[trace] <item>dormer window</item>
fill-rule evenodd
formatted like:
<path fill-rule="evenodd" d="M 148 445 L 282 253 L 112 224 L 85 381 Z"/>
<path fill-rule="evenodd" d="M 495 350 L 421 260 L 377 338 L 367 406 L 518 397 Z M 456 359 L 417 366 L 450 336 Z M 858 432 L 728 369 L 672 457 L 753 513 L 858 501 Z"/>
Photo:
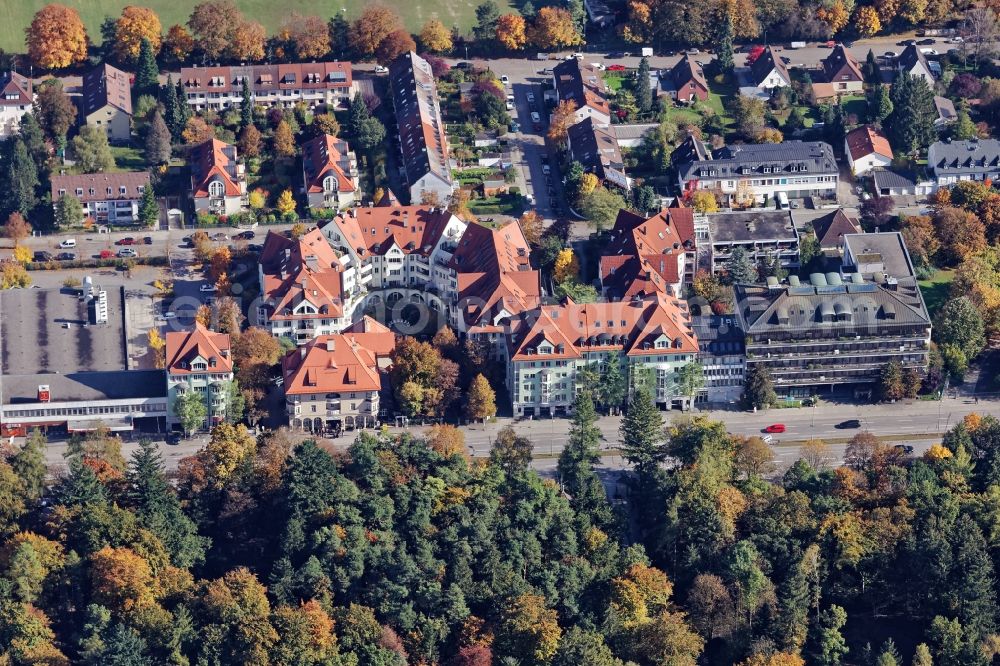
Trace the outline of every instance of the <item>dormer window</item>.
<path fill-rule="evenodd" d="M 209 195 L 213 197 L 219 197 L 223 196 L 224 192 L 224 187 L 221 181 L 216 180 L 209 183 Z"/>
<path fill-rule="evenodd" d="M 335 178 L 331 176 L 327 176 L 323 181 L 323 188 L 324 192 L 332 192 L 336 190 L 336 182 Z"/>

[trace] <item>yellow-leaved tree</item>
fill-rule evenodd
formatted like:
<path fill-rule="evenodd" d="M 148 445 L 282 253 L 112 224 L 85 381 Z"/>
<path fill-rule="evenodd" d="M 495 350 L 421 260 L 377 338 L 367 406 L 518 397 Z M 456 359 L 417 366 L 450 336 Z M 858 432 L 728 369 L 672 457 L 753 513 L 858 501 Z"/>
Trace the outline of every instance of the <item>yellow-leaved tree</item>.
<path fill-rule="evenodd" d="M 579 271 L 579 265 L 576 257 L 571 248 L 564 248 L 559 252 L 554 263 L 553 270 L 553 278 L 558 284 L 575 278 Z"/>
<path fill-rule="evenodd" d="M 290 189 L 285 189 L 279 197 L 277 204 L 277 208 L 282 214 L 295 213 L 296 205 L 294 197 Z"/>

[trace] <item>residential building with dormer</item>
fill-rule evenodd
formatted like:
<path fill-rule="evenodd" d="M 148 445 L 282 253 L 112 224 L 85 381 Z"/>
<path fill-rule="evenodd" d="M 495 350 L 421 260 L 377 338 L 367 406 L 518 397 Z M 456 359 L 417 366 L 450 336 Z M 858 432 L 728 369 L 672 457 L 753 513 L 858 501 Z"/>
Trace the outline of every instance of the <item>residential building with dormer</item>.
<path fill-rule="evenodd" d="M 225 420 L 230 406 L 230 394 L 234 377 L 229 335 L 210 331 L 199 322 L 195 322 L 194 327 L 186 331 L 168 331 L 165 337 L 165 370 L 167 386 L 167 424 L 169 428 L 179 427 L 180 421 L 175 412 L 176 402 L 180 396 L 190 392 L 199 393 L 205 404 L 207 417 L 200 429 L 209 429 Z"/>

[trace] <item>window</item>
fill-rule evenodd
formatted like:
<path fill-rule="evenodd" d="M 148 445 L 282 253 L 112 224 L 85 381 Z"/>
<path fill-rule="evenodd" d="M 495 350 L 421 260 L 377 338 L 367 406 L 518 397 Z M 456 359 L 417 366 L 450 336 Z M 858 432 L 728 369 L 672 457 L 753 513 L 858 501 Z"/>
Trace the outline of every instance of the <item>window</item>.
<path fill-rule="evenodd" d="M 224 190 L 224 185 L 218 180 L 214 180 L 209 185 L 209 195 L 213 197 L 219 197 L 223 196 Z"/>

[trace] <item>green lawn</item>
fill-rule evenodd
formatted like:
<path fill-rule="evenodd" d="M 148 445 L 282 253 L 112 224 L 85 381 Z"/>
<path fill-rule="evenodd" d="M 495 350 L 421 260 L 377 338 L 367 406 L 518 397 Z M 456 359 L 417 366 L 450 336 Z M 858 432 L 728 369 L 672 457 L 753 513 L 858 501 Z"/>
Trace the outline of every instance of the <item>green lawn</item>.
<path fill-rule="evenodd" d="M 868 108 L 867 99 L 861 95 L 844 96 L 842 103 L 846 115 L 855 115 L 859 122 L 863 122 L 867 117 L 868 113 Z"/>
<path fill-rule="evenodd" d="M 140 171 L 148 168 L 142 149 L 135 147 L 112 146 L 111 151 L 115 159 L 117 171 Z"/>
<path fill-rule="evenodd" d="M 926 305 L 930 314 L 934 316 L 947 299 L 951 289 L 951 284 L 955 277 L 955 270 L 939 270 L 928 279 L 919 281 L 919 285 Z"/>
<path fill-rule="evenodd" d="M 365 0 L 287 0 L 281 3 L 270 0 L 235 0 L 246 16 L 263 24 L 270 34 L 274 33 L 284 20 L 294 11 L 304 15 L 318 15 L 326 19 L 343 9 L 349 21 L 358 16 L 369 3 Z M 165 32 L 170 25 L 185 22 L 197 0 L 183 0 L 176 2 L 165 0 L 148 0 L 138 3 L 128 0 L 63 0 L 62 4 L 76 8 L 80 13 L 87 27 L 90 39 L 96 43 L 100 42 L 100 26 L 105 16 L 118 16 L 125 5 L 135 4 L 150 7 L 158 13 Z M 461 29 L 469 29 L 475 22 L 475 9 L 480 0 L 430 0 L 404 3 L 397 0 L 387 0 L 384 4 L 394 8 L 403 18 L 407 28 L 417 33 L 425 21 L 436 18 L 449 27 L 457 24 Z M 29 24 L 34 13 L 47 4 L 50 0 L 6 0 L 0 3 L 0 49 L 21 53 L 24 49 L 24 30 Z M 509 0 L 497 0 L 501 13 L 516 11 Z"/>

